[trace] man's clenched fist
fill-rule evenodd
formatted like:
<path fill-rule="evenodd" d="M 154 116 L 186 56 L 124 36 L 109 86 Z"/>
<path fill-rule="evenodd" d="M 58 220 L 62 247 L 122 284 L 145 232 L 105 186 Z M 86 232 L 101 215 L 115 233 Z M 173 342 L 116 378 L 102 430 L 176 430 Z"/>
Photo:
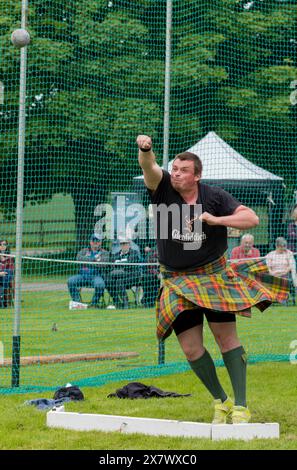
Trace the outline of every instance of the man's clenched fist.
<path fill-rule="evenodd" d="M 151 149 L 152 145 L 152 141 L 151 137 L 144 135 L 139 135 L 136 140 L 136 142 L 140 150 L 144 151 L 148 151 Z"/>

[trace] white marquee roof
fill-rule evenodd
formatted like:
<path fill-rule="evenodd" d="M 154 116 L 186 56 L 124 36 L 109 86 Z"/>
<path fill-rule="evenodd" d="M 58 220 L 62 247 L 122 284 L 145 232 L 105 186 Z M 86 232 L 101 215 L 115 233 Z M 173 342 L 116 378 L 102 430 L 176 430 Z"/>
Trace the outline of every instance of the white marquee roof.
<path fill-rule="evenodd" d="M 214 132 L 209 133 L 187 151 L 197 154 L 201 159 L 203 167 L 202 176 L 202 180 L 215 180 L 219 181 L 226 180 L 250 180 L 265 181 L 270 180 L 277 181 L 282 181 L 283 179 L 249 161 L 236 151 Z M 171 172 L 172 160 L 168 164 L 168 171 Z M 143 174 L 135 178 L 139 179 L 143 178 Z"/>

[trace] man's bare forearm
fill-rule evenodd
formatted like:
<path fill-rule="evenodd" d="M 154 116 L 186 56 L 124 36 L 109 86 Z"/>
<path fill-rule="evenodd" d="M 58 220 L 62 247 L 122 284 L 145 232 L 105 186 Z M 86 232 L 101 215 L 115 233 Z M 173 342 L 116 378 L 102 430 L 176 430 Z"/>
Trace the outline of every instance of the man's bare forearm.
<path fill-rule="evenodd" d="M 156 157 L 154 153 L 151 148 L 149 151 L 143 152 L 140 148 L 139 150 L 138 159 L 140 167 L 144 170 L 150 170 L 156 163 Z"/>
<path fill-rule="evenodd" d="M 228 227 L 244 230 L 252 228 L 259 224 L 259 219 L 255 212 L 250 209 L 245 209 L 247 210 L 242 210 L 236 213 L 229 216 L 224 216 L 218 217 L 218 225 L 222 225 Z"/>
<path fill-rule="evenodd" d="M 155 155 L 152 149 L 152 141 L 150 137 L 145 135 L 139 135 L 136 141 L 139 149 L 138 158 L 139 164 L 143 171 L 145 184 L 149 189 L 154 190 L 157 188 L 162 178 L 162 171 L 161 167 L 157 164 Z"/>
<path fill-rule="evenodd" d="M 227 216 L 215 216 L 207 212 L 202 213 L 202 215 L 198 218 L 202 221 L 205 222 L 209 225 L 219 225 L 233 228 L 243 230 L 249 229 L 254 227 L 259 224 L 259 219 L 255 212 L 251 209 L 244 206 L 240 206 L 236 212 L 231 215 Z"/>

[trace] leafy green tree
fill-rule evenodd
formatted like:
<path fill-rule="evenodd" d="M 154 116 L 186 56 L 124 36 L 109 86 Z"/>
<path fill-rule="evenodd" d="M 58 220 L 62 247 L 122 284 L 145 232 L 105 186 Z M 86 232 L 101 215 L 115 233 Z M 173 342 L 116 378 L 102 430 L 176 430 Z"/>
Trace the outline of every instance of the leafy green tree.
<path fill-rule="evenodd" d="M 79 244 L 84 244 L 94 224 L 94 208 L 106 199 L 108 192 L 114 189 L 123 190 L 131 186 L 131 174 L 139 172 L 135 152 L 135 136 L 144 129 L 156 137 L 161 132 L 162 100 L 161 80 L 163 63 L 155 58 L 146 59 L 149 40 L 148 29 L 138 18 L 142 11 L 130 12 L 125 3 L 121 2 L 115 7 L 112 2 L 100 1 L 53 1 L 30 0 L 28 28 L 33 40 L 28 50 L 27 111 L 25 177 L 25 201 L 43 202 L 51 198 L 55 192 L 60 191 L 71 194 L 74 202 Z M 0 13 L 9 12 L 2 24 L 3 60 L 0 69 L 5 85 L 9 83 L 5 92 L 0 148 L 2 160 L 9 172 L 10 178 L 3 177 L 1 200 L 3 211 L 10 215 L 15 210 L 17 137 L 19 53 L 9 42 L 10 33 L 15 27 L 19 27 L 20 3 L 10 2 L 8 6 L 2 2 Z M 140 1 L 138 6 L 147 9 L 146 2 Z M 144 64 L 138 74 L 140 59 Z"/>
<path fill-rule="evenodd" d="M 166 20 L 166 2 L 162 0 L 50 0 L 29 0 L 29 30 L 33 41 L 28 48 L 26 157 L 25 166 L 25 201 L 43 202 L 49 200 L 56 191 L 71 194 L 74 201 L 78 243 L 84 243 L 94 224 L 94 207 L 107 199 L 110 191 L 131 189 L 133 176 L 139 174 L 134 138 L 139 132 L 153 135 L 157 154 L 162 157 Z M 296 128 L 296 109 L 290 101 L 291 84 L 297 78 L 296 49 L 296 2 L 219 0 L 173 0 L 171 92 L 170 153 L 174 154 L 190 146 L 209 131 L 214 130 L 251 160 L 285 177 L 291 189 L 293 182 L 295 164 Z M 20 53 L 10 43 L 10 33 L 20 25 L 20 1 L 0 0 L 0 80 L 5 84 L 5 100 L 0 111 L 0 165 L 7 170 L 1 173 L 0 206 L 8 217 L 14 213 L 16 188 L 19 67 Z"/>

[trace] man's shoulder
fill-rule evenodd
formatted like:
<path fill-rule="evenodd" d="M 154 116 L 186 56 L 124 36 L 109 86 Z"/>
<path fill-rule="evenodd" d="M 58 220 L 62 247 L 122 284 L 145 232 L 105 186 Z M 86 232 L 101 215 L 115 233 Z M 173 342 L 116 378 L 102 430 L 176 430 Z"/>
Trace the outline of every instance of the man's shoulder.
<path fill-rule="evenodd" d="M 222 195 L 227 194 L 225 190 L 218 186 L 214 186 L 209 184 L 199 182 L 199 189 L 202 194 L 205 197 L 209 200 L 218 201 L 216 202 L 220 203 L 222 196 Z"/>
<path fill-rule="evenodd" d="M 270 257 L 276 255 L 277 253 L 277 251 L 275 250 L 271 250 L 273 251 L 268 252 L 266 256 L 266 257 Z"/>
<path fill-rule="evenodd" d="M 134 249 L 135 248 L 130 248 L 129 252 L 129 256 L 132 257 L 134 257 L 139 258 L 139 254 L 138 250 Z"/>
<path fill-rule="evenodd" d="M 164 186 L 172 186 L 171 183 L 171 177 L 170 173 L 166 170 L 162 169 L 162 177 L 156 190 L 161 187 Z"/>
<path fill-rule="evenodd" d="M 77 253 L 80 254 L 87 254 L 91 252 L 90 248 L 87 247 L 82 249 Z"/>
<path fill-rule="evenodd" d="M 171 178 L 169 172 L 166 170 L 162 169 L 162 177 L 156 189 L 152 190 L 147 187 L 146 188 L 150 198 L 153 203 L 157 202 L 163 202 L 161 201 L 165 198 L 167 193 L 172 191 L 169 190 L 173 189 L 171 182 Z"/>
<path fill-rule="evenodd" d="M 230 258 L 233 259 L 241 258 L 241 246 L 238 246 L 234 247 L 231 251 Z"/>
<path fill-rule="evenodd" d="M 159 187 L 161 187 L 163 185 L 171 185 L 171 177 L 170 173 L 166 170 L 162 169 L 162 177 L 160 181 L 158 186 L 155 191 L 157 191 Z M 149 188 L 147 189 L 150 191 L 152 191 Z"/>
<path fill-rule="evenodd" d="M 230 193 L 219 186 L 207 184 L 202 182 L 200 182 L 200 188 L 205 192 L 208 194 L 213 195 L 219 195 L 226 194 L 230 195 Z"/>
<path fill-rule="evenodd" d="M 222 188 L 218 186 L 213 185 L 202 182 L 199 182 L 200 187 L 207 191 L 214 192 L 218 192 L 222 191 Z"/>

